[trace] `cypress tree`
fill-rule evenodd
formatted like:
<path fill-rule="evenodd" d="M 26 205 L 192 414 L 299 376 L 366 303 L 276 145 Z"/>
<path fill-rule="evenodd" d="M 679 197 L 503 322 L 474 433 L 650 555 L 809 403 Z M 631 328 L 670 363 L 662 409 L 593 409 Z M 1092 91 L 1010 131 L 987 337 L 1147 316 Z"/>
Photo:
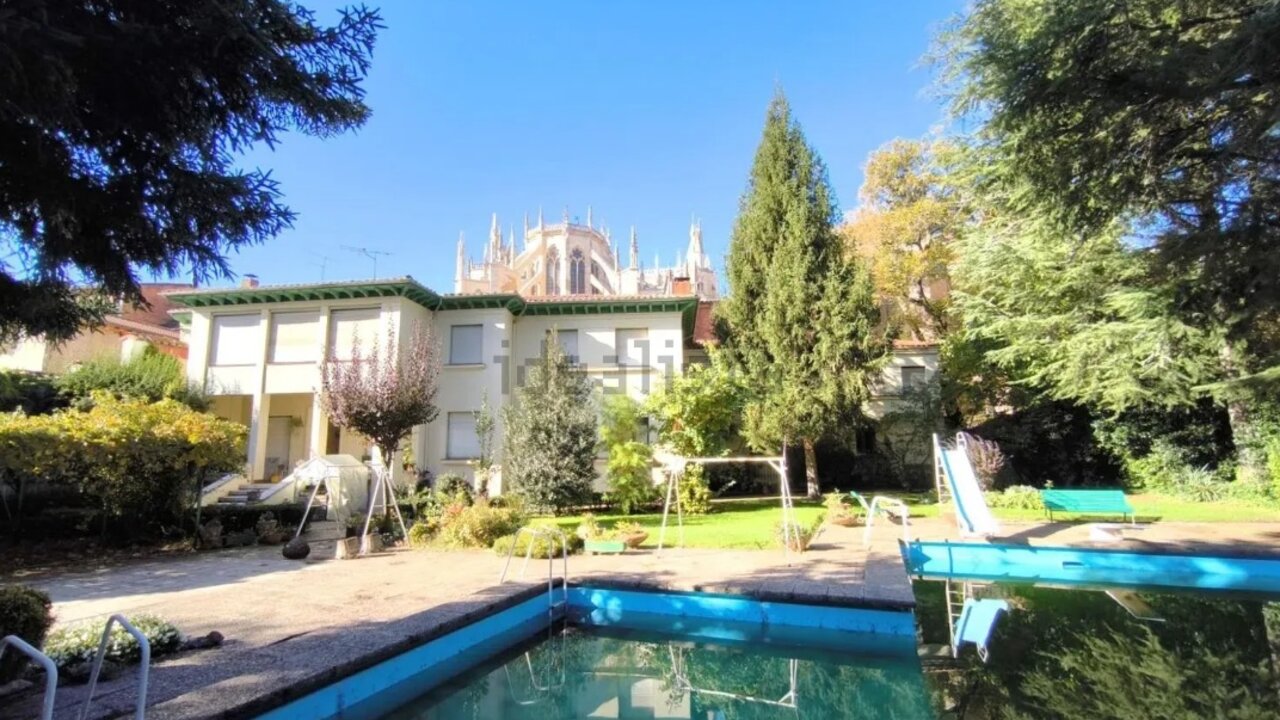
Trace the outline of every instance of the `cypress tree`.
<path fill-rule="evenodd" d="M 524 385 L 517 390 L 514 400 L 503 409 L 505 441 L 502 468 L 504 482 L 536 512 L 556 513 L 582 503 L 588 498 L 595 475 L 594 463 L 597 449 L 597 418 L 591 383 L 582 372 L 572 367 L 553 331 L 544 342 L 539 363 L 531 367 Z"/>
<path fill-rule="evenodd" d="M 823 161 L 807 142 L 780 90 L 772 101 L 731 240 L 726 266 L 730 293 L 720 307 L 721 329 L 729 357 L 744 375 L 751 395 L 745 411 L 745 434 L 750 445 L 759 452 L 777 451 L 779 445 L 799 443 L 804 449 L 808 495 L 819 493 L 815 444 L 824 439 L 847 440 L 862 421 L 862 406 L 870 398 L 870 387 L 888 358 L 888 344 L 876 329 L 879 314 L 869 273 L 845 255 L 834 228 L 840 217 Z"/>

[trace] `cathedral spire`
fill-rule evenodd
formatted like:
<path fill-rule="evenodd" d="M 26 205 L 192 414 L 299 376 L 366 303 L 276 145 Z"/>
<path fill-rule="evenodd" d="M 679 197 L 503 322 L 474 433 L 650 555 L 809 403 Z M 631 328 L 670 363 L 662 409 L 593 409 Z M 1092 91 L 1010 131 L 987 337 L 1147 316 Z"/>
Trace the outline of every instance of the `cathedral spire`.
<path fill-rule="evenodd" d="M 635 228 L 633 224 L 630 233 L 630 248 L 629 269 L 638 269 L 639 255 L 638 242 Z"/>
<path fill-rule="evenodd" d="M 465 241 L 464 234 L 460 232 L 457 244 L 456 253 L 455 286 L 455 291 L 459 292 L 463 291 L 461 285 L 464 277 L 465 255 Z"/>
<path fill-rule="evenodd" d="M 702 242 L 702 233 L 699 221 L 695 219 L 691 224 L 690 229 L 690 238 L 687 260 L 689 264 L 691 273 L 695 268 L 701 268 L 706 266 L 706 258 Z"/>
<path fill-rule="evenodd" d="M 570 221 L 569 209 L 566 204 L 563 209 L 562 216 L 562 222 L 567 226 Z"/>
<path fill-rule="evenodd" d="M 513 263 L 517 253 L 516 248 L 516 238 L 513 227 L 509 226 L 508 237 L 508 244 L 506 250 L 507 256 L 505 261 L 509 264 Z"/>
<path fill-rule="evenodd" d="M 544 228 L 543 211 L 541 205 L 538 210 L 537 229 L 540 235 Z"/>
<path fill-rule="evenodd" d="M 587 211 L 586 222 L 588 229 L 592 229 L 593 225 L 593 217 L 592 206 L 588 205 Z"/>
<path fill-rule="evenodd" d="M 498 214 L 496 212 L 492 214 L 490 233 L 490 250 L 489 252 L 491 261 L 496 262 L 500 261 L 502 249 L 501 244 L 501 232 L 499 226 Z"/>

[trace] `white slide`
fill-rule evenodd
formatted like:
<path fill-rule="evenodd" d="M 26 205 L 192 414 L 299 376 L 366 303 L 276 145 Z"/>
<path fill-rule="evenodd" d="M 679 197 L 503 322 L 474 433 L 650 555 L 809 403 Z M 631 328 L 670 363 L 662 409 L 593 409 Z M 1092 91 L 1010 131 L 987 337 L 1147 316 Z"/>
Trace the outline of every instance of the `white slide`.
<path fill-rule="evenodd" d="M 999 525 L 991 513 L 964 448 L 944 449 L 942 451 L 942 462 L 955 504 L 957 517 L 962 535 L 988 537 L 999 533 Z"/>

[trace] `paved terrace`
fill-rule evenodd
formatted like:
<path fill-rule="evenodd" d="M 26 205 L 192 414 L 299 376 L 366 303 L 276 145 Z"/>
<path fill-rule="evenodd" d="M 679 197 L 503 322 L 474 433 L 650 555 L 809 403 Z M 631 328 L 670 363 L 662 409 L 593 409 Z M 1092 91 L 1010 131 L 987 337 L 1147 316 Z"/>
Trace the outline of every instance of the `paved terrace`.
<path fill-rule="evenodd" d="M 546 561 L 531 561 L 525 582 L 495 585 L 505 560 L 490 552 L 395 551 L 359 560 L 290 562 L 280 556 L 279 547 L 264 547 L 142 562 L 75 573 L 15 578 L 51 592 L 59 624 L 118 613 L 154 613 L 170 620 L 191 637 L 217 630 L 227 638 L 222 648 L 187 652 L 156 661 L 152 667 L 148 718 L 245 717 L 292 697 L 546 590 Z M 780 551 L 744 551 L 669 549 L 660 555 L 646 550 L 621 556 L 570 557 L 571 581 L 604 585 L 741 594 L 774 601 L 908 608 L 914 603 L 896 543 L 896 532 L 886 529 L 869 550 L 862 548 L 860 529 L 829 528 L 789 567 Z M 134 680 L 131 671 L 100 685 L 91 718 L 111 717 L 132 712 Z M 83 701 L 85 686 L 65 686 L 59 690 L 56 717 L 73 717 Z M 0 717 L 31 717 L 37 715 L 39 696 L 29 696 L 20 704 L 0 708 Z M 313 558 L 332 557 L 332 543 L 313 544 Z"/>
<path fill-rule="evenodd" d="M 187 652 L 156 661 L 151 674 L 150 718 L 250 717 L 265 706 L 261 698 L 289 698 L 545 590 L 545 564 L 531 562 L 526 582 L 495 586 L 504 560 L 489 552 L 398 551 L 354 561 L 330 561 L 332 543 L 317 543 L 307 563 L 284 561 L 275 546 L 146 561 L 79 572 L 2 578 L 33 584 L 52 593 L 59 624 L 117 613 L 151 612 L 171 620 L 191 637 L 217 630 L 227 637 L 220 649 Z M 827 528 L 809 551 L 788 567 L 780 551 L 669 550 L 660 556 L 648 550 L 622 556 L 571 557 L 571 580 L 602 585 L 741 594 L 766 599 L 807 603 L 908 607 L 914 600 L 896 546 L 899 526 L 876 527 L 876 540 L 868 551 L 861 546 L 861 529 Z M 1131 533 L 1131 539 L 1104 547 L 1161 552 L 1212 552 L 1280 556 L 1280 524 L 1158 523 Z M 1091 545 L 1087 524 L 1005 523 L 1002 541 L 1046 545 Z M 131 712 L 132 671 L 101 685 L 92 718 L 122 715 Z M 944 519 L 913 520 L 912 537 L 925 539 L 955 538 L 955 528 Z M 57 718 L 72 718 L 83 697 L 83 685 L 60 688 Z M 35 717 L 40 698 L 30 695 L 22 702 L 0 707 L 0 717 Z"/>

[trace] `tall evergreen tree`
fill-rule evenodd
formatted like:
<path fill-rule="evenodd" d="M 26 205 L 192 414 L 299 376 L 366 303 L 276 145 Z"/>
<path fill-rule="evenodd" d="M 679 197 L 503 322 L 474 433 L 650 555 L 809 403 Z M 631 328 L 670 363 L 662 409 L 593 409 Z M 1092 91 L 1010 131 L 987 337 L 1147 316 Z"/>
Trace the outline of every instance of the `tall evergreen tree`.
<path fill-rule="evenodd" d="M 108 297 L 142 305 L 140 273 L 190 274 L 199 279 L 229 275 L 226 253 L 269 239 L 291 225 L 295 215 L 280 201 L 280 188 L 267 172 L 240 169 L 236 155 L 251 145 L 272 145 L 289 129 L 324 138 L 361 126 L 370 115 L 362 87 L 380 21 L 378 12 L 362 7 L 342 9 L 335 24 L 320 23 L 306 7 L 282 0 L 223 0 L 219 2 L 177 2 L 173 0 L 30 0 L 0 4 L 0 233 L 0 343 L 27 334 L 65 341 L 84 326 L 100 324 L 113 305 L 76 287 L 87 282 Z"/>
<path fill-rule="evenodd" d="M 888 357 L 888 344 L 876 330 L 879 314 L 869 273 L 845 255 L 835 229 L 839 214 L 824 164 L 807 142 L 781 91 L 770 103 L 763 134 L 733 232 L 727 262 L 730 295 L 719 307 L 728 355 L 745 375 L 750 396 L 745 413 L 745 435 L 756 451 L 776 450 L 780 445 L 798 443 L 804 448 L 808 494 L 819 492 L 815 444 L 822 439 L 845 439 L 858 423 L 871 385 Z"/>
<path fill-rule="evenodd" d="M 595 475 L 594 464 L 597 446 L 597 419 L 590 381 L 570 363 L 553 333 L 543 344 L 540 360 L 529 372 L 525 383 L 517 390 L 515 400 L 503 409 L 505 444 L 502 465 L 504 481 L 534 510 L 540 512 L 558 512 L 581 503 L 587 498 Z"/>

